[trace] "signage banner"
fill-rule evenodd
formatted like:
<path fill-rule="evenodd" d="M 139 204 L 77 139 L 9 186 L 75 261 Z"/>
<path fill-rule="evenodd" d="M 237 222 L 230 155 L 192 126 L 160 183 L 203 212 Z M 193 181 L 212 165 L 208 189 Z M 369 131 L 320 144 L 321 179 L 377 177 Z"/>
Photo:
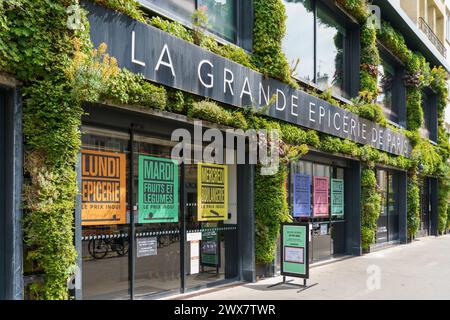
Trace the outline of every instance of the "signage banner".
<path fill-rule="evenodd" d="M 302 174 L 295 173 L 294 176 L 294 206 L 293 217 L 309 217 L 311 213 L 311 176 Z"/>
<path fill-rule="evenodd" d="M 339 217 L 343 217 L 344 215 L 344 180 L 340 179 L 331 179 L 331 215 L 334 216 Z"/>
<path fill-rule="evenodd" d="M 101 7 L 85 1 L 82 5 L 88 9 L 90 26 L 90 37 L 95 46 L 106 43 L 108 53 L 116 58 L 120 67 L 124 67 L 132 72 L 141 74 L 148 80 L 237 107 L 253 105 L 259 108 L 265 107 L 276 97 L 266 112 L 268 116 L 284 121 L 370 146 L 397 155 L 410 156 L 411 146 L 409 140 L 405 135 L 361 117 L 353 113 L 272 78 L 268 78 L 261 74 L 193 44 L 178 38 L 147 24 L 139 22 L 119 13 Z"/>
<path fill-rule="evenodd" d="M 105 225 L 122 224 L 126 223 L 126 159 L 125 154 L 99 151 L 82 150 L 82 225 Z"/>
<path fill-rule="evenodd" d="M 321 177 L 315 176 L 313 183 L 313 200 L 314 198 L 313 207 L 313 212 L 314 216 L 319 217 L 327 217 L 329 214 L 329 203 L 328 199 L 329 187 L 329 177 Z"/>
<path fill-rule="evenodd" d="M 228 182 L 227 166 L 225 165 L 208 164 L 204 163 L 198 163 L 197 183 L 198 187 L 197 205 L 198 221 L 210 221 L 227 220 L 228 216 Z"/>
<path fill-rule="evenodd" d="M 282 242 L 281 259 L 282 263 L 281 268 L 281 274 L 284 275 L 305 278 L 309 278 L 309 223 L 295 223 L 293 224 L 282 224 L 281 229 L 281 244 Z"/>
<path fill-rule="evenodd" d="M 139 210 L 138 223 L 157 223 L 178 222 L 178 213 L 179 209 L 178 196 L 178 161 L 170 159 L 145 156 L 140 155 L 139 158 L 139 173 L 138 188 Z"/>

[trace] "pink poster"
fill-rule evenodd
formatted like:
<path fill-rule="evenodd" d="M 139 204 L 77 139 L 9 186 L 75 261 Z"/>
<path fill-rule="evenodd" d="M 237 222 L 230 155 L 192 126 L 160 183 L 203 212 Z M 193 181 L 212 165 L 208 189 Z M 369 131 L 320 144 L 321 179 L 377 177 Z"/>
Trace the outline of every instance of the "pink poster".
<path fill-rule="evenodd" d="M 327 217 L 329 214 L 329 204 L 328 200 L 329 188 L 329 177 L 317 177 L 316 175 L 313 179 L 313 216 Z"/>

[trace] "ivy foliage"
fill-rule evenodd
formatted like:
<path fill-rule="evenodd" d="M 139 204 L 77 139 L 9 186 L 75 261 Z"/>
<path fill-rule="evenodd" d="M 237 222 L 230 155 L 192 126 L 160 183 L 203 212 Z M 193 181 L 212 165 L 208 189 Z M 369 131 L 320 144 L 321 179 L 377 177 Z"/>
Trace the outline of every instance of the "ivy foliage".
<path fill-rule="evenodd" d="M 380 63 L 380 58 L 376 40 L 377 38 L 376 29 L 365 24 L 361 28 L 361 35 L 360 37 L 361 49 L 360 87 L 360 95 L 367 103 L 371 103 L 377 97 L 378 93 L 377 74 L 378 76 L 378 66 Z"/>
<path fill-rule="evenodd" d="M 363 250 L 369 250 L 371 244 L 375 242 L 375 237 L 377 225 L 377 220 L 381 211 L 381 204 L 382 198 L 378 190 L 376 178 L 374 170 L 370 168 L 367 168 L 362 171 L 361 178 L 361 210 L 362 208 L 361 217 L 361 245 Z"/>
<path fill-rule="evenodd" d="M 80 145 L 81 104 L 73 98 L 71 83 L 65 75 L 65 70 L 72 56 L 72 37 L 77 36 L 84 41 L 88 36 L 81 31 L 73 32 L 67 28 L 67 7 L 75 2 L 67 0 L 54 1 L 48 0 L 37 0 L 33 1 L 14 1 L 14 5 L 1 3 L 2 11 L 0 39 L 0 69 L 15 75 L 24 84 L 23 89 L 24 102 L 23 111 L 23 132 L 26 149 L 24 164 L 25 177 L 23 198 L 24 218 L 24 241 L 28 247 L 26 261 L 32 261 L 44 274 L 44 283 L 34 283 L 28 288 L 32 297 L 36 299 L 67 299 L 67 279 L 74 272 L 76 253 L 73 243 L 73 217 L 75 198 L 77 191 L 75 166 Z"/>
<path fill-rule="evenodd" d="M 264 74 L 280 80 L 296 87 L 298 86 L 296 82 L 292 80 L 289 65 L 285 56 L 282 50 L 282 41 L 284 37 L 286 29 L 286 18 L 285 8 L 281 0 L 253 0 L 254 11 L 253 48 L 252 61 L 259 71 Z"/>
<path fill-rule="evenodd" d="M 337 0 L 336 2 L 340 5 L 351 15 L 358 21 L 361 23 L 365 23 L 369 15 L 369 12 L 367 4 L 367 0 Z"/>
<path fill-rule="evenodd" d="M 92 0 L 96 3 L 102 6 L 125 14 L 138 21 L 146 23 L 146 17 L 143 11 L 141 10 L 138 2 L 134 0 Z"/>
<path fill-rule="evenodd" d="M 417 173 L 413 171 L 408 174 L 407 191 L 407 230 L 409 239 L 413 239 L 419 229 L 420 225 L 420 192 L 418 182 Z"/>
<path fill-rule="evenodd" d="M 255 251 L 256 259 L 256 263 L 268 263 L 272 262 L 276 254 L 276 242 L 279 236 L 281 223 L 290 221 L 290 217 L 287 202 L 287 198 L 285 186 L 285 182 L 287 177 L 287 167 L 281 166 L 277 174 L 273 175 L 261 175 L 257 169 L 255 180 L 255 210 L 256 232 L 256 246 Z M 270 193 L 270 197 L 266 196 Z"/>

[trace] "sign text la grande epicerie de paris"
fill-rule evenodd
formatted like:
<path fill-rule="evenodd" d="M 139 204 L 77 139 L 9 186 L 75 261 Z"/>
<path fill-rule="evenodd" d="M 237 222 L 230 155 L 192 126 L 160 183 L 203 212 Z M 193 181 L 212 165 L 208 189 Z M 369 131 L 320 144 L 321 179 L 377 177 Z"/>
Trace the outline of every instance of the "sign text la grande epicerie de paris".
<path fill-rule="evenodd" d="M 108 47 L 108 53 L 116 58 L 120 66 L 141 74 L 148 80 L 198 95 L 210 98 L 223 103 L 239 107 L 252 106 L 261 109 L 269 104 L 267 115 L 277 119 L 367 145 L 397 155 L 409 156 L 411 148 L 408 138 L 402 134 L 363 118 L 357 115 L 274 79 L 268 78 L 259 73 L 160 30 L 154 27 L 134 20 L 126 16 L 92 4 L 86 4 L 89 13 L 88 17 L 91 25 L 91 39 L 96 46 L 105 41 Z"/>

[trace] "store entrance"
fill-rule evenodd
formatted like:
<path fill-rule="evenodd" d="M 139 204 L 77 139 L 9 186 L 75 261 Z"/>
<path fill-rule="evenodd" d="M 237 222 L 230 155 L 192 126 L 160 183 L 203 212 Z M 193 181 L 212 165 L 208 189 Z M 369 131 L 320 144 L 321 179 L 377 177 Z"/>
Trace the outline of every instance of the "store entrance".
<path fill-rule="evenodd" d="M 237 235 L 236 165 L 183 164 L 177 159 L 171 159 L 171 151 L 176 142 L 147 135 L 87 126 L 82 127 L 82 164 L 81 168 L 82 220 L 82 299 L 122 299 L 154 297 L 212 285 L 237 279 L 237 248 L 235 239 Z M 205 215 L 211 210 L 218 215 L 200 217 L 199 206 Z"/>
<path fill-rule="evenodd" d="M 310 261 L 315 262 L 328 259 L 345 254 L 345 225 L 346 221 L 345 219 L 344 168 L 340 167 L 322 164 L 306 161 L 297 161 L 290 164 L 290 200 L 293 216 L 295 221 L 310 221 L 311 229 L 310 254 Z"/>
<path fill-rule="evenodd" d="M 418 232 L 418 237 L 430 236 L 431 218 L 431 214 L 430 216 L 431 208 L 431 204 L 430 197 L 431 193 L 429 179 L 430 178 L 426 177 L 421 179 L 419 187 L 420 187 L 420 226 Z"/>
<path fill-rule="evenodd" d="M 377 182 L 382 196 L 381 211 L 377 221 L 376 244 L 384 244 L 390 242 L 399 240 L 399 224 L 398 201 L 398 175 L 395 173 L 387 170 L 379 169 L 377 171 Z"/>

